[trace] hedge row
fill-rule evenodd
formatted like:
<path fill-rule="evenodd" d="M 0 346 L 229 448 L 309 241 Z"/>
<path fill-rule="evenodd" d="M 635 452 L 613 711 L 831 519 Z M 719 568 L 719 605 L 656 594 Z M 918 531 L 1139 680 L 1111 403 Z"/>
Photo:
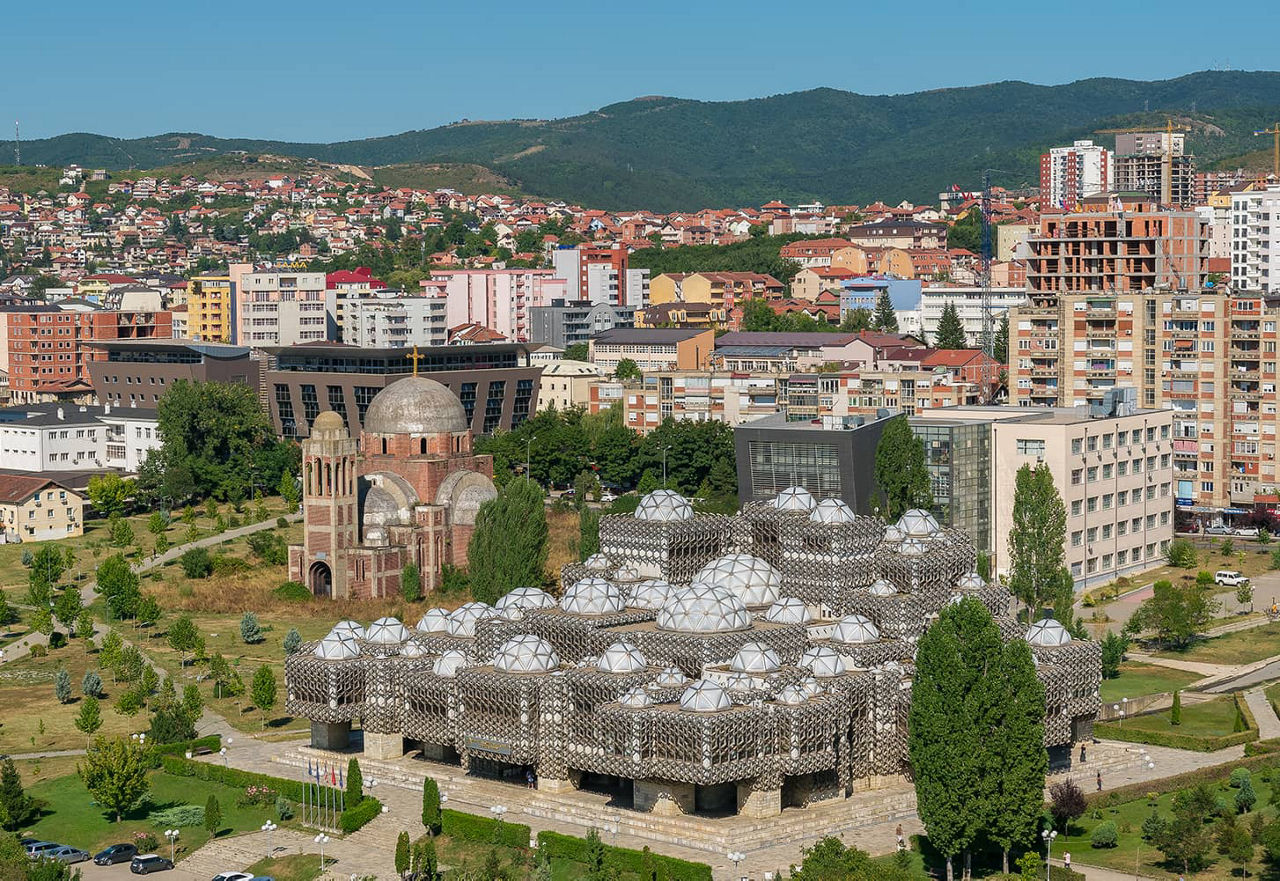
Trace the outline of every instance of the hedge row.
<path fill-rule="evenodd" d="M 1190 771 L 1174 776 L 1129 784 L 1101 793 L 1087 793 L 1086 799 L 1091 807 L 1109 808 L 1131 801 L 1147 798 L 1150 793 L 1163 794 L 1192 788 L 1202 783 L 1216 784 L 1227 780 L 1234 769 L 1243 767 L 1253 771 L 1263 768 L 1280 767 L 1275 754 L 1268 753 L 1246 757 L 1217 765 Z M 1268 741 L 1263 743 L 1273 744 L 1277 741 Z"/>
<path fill-rule="evenodd" d="M 382 812 L 382 803 L 377 799 L 367 795 L 356 806 L 347 808 L 340 814 L 340 829 L 345 834 L 349 834 L 358 830 L 372 820 Z"/>
<path fill-rule="evenodd" d="M 214 734 L 199 738 L 167 744 L 157 745 L 153 747 L 157 755 L 171 755 L 184 756 L 187 751 L 194 751 L 206 749 L 217 752 L 221 747 L 221 739 L 219 734 Z"/>
<path fill-rule="evenodd" d="M 190 760 L 182 756 L 165 755 L 161 757 L 162 768 L 165 772 L 175 776 L 193 777 L 202 780 L 219 783 L 237 788 L 245 788 L 252 785 L 269 787 L 290 800 L 301 803 L 307 783 L 238 769 L 229 768 L 215 763 Z"/>
<path fill-rule="evenodd" d="M 1243 692 L 1237 691 L 1233 693 L 1233 699 L 1236 706 L 1240 711 L 1248 729 L 1257 732 L 1259 728 L 1257 720 L 1255 716 L 1244 697 Z"/>
<path fill-rule="evenodd" d="M 1205 752 L 1210 752 L 1256 740 L 1259 736 L 1256 728 L 1241 732 L 1218 736 L 1200 736 L 1169 732 L 1150 731 L 1134 727 L 1121 728 L 1115 723 L 1105 723 L 1099 722 L 1094 724 L 1094 733 L 1097 738 Z"/>
<path fill-rule="evenodd" d="M 712 871 L 710 866 L 653 853 L 647 849 L 642 851 L 605 845 L 607 865 L 622 874 L 633 874 L 643 878 L 653 877 L 656 869 L 659 877 L 666 877 L 674 881 L 711 881 Z M 583 864 L 589 863 L 589 843 L 584 839 L 544 830 L 537 835 L 539 849 L 552 859 L 560 858 Z"/>
<path fill-rule="evenodd" d="M 443 834 L 456 838 L 498 845 L 511 848 L 527 848 L 530 840 L 530 827 L 526 825 L 499 821 L 495 819 L 465 813 L 450 809 L 442 809 L 441 814 L 441 825 Z"/>
<path fill-rule="evenodd" d="M 1052 866 L 1050 870 L 1050 881 L 1086 881 L 1086 876 L 1079 872 L 1060 866 Z M 987 876 L 987 881 L 1022 881 L 1024 876 L 1020 874 L 1000 874 L 992 876 Z"/>
<path fill-rule="evenodd" d="M 1259 740 L 1245 745 L 1245 756 L 1259 756 L 1271 753 L 1280 752 L 1280 739 L 1272 739 L 1268 740 Z"/>

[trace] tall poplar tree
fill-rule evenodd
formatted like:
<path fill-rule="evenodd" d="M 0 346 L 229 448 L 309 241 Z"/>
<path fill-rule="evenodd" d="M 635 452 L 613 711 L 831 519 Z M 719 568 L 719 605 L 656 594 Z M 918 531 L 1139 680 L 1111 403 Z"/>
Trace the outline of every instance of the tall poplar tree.
<path fill-rule="evenodd" d="M 540 586 L 545 580 L 545 566 L 548 550 L 548 532 L 543 493 L 537 484 L 528 480 L 513 480 L 501 489 L 497 497 L 483 503 L 479 510 L 468 550 L 468 575 L 475 600 L 491 603 L 518 586 Z"/>
<path fill-rule="evenodd" d="M 934 505 L 929 474 L 925 461 L 923 441 L 913 433 L 905 415 L 890 419 L 884 427 L 877 447 L 874 466 L 874 476 L 882 497 L 881 514 L 888 520 L 895 520 L 908 510 L 915 508 L 930 509 Z"/>
<path fill-rule="evenodd" d="M 940 349 L 963 349 L 968 347 L 965 331 L 957 310 L 953 302 L 948 301 L 944 306 L 935 335 L 934 347 Z"/>
<path fill-rule="evenodd" d="M 1063 574 L 1065 556 L 1066 510 L 1047 464 L 1041 462 L 1036 466 L 1024 465 L 1017 471 L 1012 518 L 1013 522 L 1009 537 L 1009 585 L 1011 592 L 1028 606 L 1032 618 L 1047 600 L 1061 594 L 1065 581 Z M 1065 619 L 1070 620 L 1069 608 Z"/>

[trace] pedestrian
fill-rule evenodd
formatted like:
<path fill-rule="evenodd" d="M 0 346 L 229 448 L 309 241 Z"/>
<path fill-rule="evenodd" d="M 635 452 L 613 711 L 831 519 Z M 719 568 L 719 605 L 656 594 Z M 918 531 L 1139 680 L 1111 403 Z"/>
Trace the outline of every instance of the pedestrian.
<path fill-rule="evenodd" d="M 1064 852 L 1063 858 L 1064 866 L 1066 870 L 1070 871 L 1071 867 L 1071 856 L 1070 852 Z"/>
<path fill-rule="evenodd" d="M 531 769 L 527 769 L 526 774 L 527 788 L 531 789 L 535 789 L 535 778 L 534 773 Z"/>
<path fill-rule="evenodd" d="M 899 823 L 896 828 L 897 849 L 901 851 L 906 849 L 904 835 L 904 831 L 902 825 Z"/>
<path fill-rule="evenodd" d="M 1080 761 L 1082 764 L 1087 762 L 1086 755 L 1086 746 L 1082 741 L 1080 748 Z"/>
<path fill-rule="evenodd" d="M 1097 791 L 1101 792 L 1103 787 L 1101 771 L 1099 770 L 1097 773 L 1096 779 Z"/>

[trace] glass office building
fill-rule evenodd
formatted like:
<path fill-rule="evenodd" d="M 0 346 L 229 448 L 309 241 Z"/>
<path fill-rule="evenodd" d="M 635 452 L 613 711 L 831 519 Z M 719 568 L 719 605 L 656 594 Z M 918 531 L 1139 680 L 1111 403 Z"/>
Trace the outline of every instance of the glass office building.
<path fill-rule="evenodd" d="M 979 553 L 991 554 L 992 506 L 990 463 L 991 437 L 991 422 L 913 418 L 909 421 L 914 434 L 922 440 L 934 498 L 934 514 L 942 524 L 967 532 Z"/>

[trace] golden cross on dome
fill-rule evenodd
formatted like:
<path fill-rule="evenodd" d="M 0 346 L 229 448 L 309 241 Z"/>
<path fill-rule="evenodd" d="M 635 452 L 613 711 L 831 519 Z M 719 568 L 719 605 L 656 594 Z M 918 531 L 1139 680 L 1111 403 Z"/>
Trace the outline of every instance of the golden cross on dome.
<path fill-rule="evenodd" d="M 413 362 L 413 375 L 418 376 L 418 363 L 424 356 L 419 354 L 417 345 L 413 346 L 412 355 L 406 355 L 406 358 Z"/>

